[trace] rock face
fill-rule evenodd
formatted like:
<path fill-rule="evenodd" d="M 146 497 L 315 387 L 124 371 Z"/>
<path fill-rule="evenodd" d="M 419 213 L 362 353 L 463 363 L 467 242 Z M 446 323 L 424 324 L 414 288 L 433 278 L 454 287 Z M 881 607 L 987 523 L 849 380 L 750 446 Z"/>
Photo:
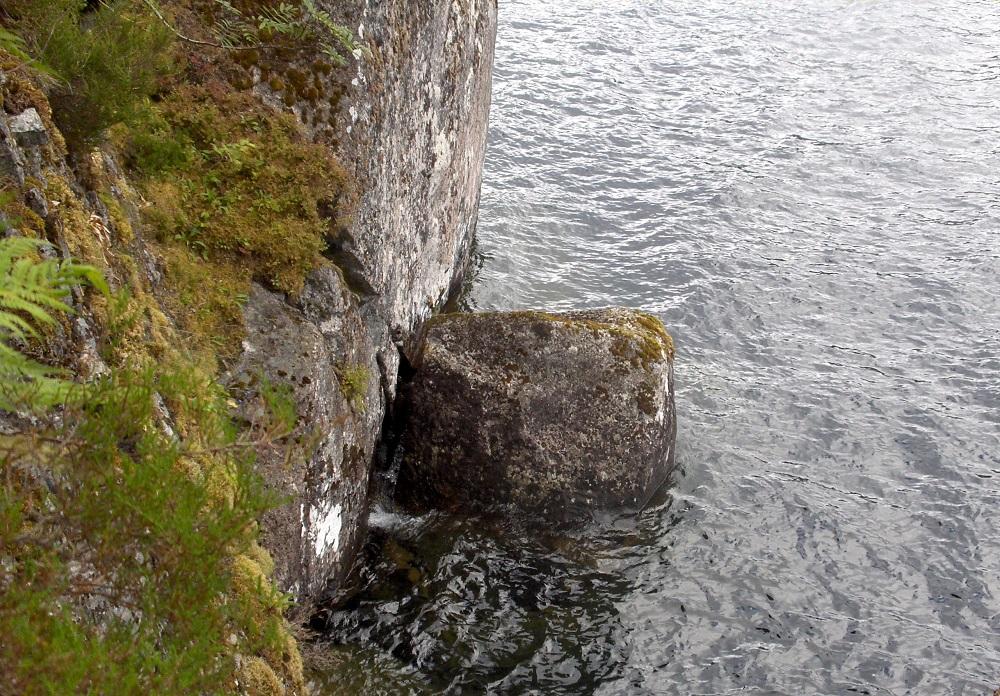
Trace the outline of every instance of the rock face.
<path fill-rule="evenodd" d="M 410 416 L 403 438 L 403 461 L 397 492 L 404 502 L 481 512 L 507 503 L 543 521 L 570 522 L 585 518 L 594 507 L 639 507 L 672 470 L 676 424 L 673 396 L 673 343 L 658 319 L 640 312 L 620 308 L 560 314 L 528 312 L 441 315 L 428 322 L 425 342 L 418 357 L 410 397 Z"/>
<path fill-rule="evenodd" d="M 373 336 L 358 310 L 358 303 L 334 268 L 328 267 L 312 273 L 300 298 L 292 304 L 259 286 L 254 286 L 244 314 L 247 332 L 242 358 L 229 377 L 233 394 L 253 396 L 263 375 L 270 383 L 288 385 L 294 394 L 305 451 L 287 462 L 281 448 L 258 452 L 258 466 L 270 487 L 290 499 L 288 503 L 266 514 L 262 524 L 263 542 L 275 559 L 275 576 L 282 587 L 300 597 L 317 597 L 338 588 L 363 537 L 362 521 L 367 512 L 368 476 L 385 409 L 379 366 L 376 362 L 376 340 L 385 336 Z M 251 422 L 257 414 L 245 413 Z M 253 404 L 252 397 L 240 401 Z"/>
<path fill-rule="evenodd" d="M 356 162 L 355 175 L 363 191 L 354 226 L 331 244 L 338 264 L 363 277 L 367 291 L 382 298 L 386 317 L 397 339 L 407 342 L 421 322 L 445 303 L 451 290 L 459 286 L 468 261 L 476 225 L 489 110 L 497 14 L 497 0 L 365 0 L 357 32 L 373 50 L 373 60 L 362 61 L 347 99 L 343 162 Z"/>
<path fill-rule="evenodd" d="M 251 395 L 257 375 L 292 388 L 303 426 L 320 438 L 305 460 L 288 465 L 264 452 L 260 459 L 265 478 L 289 502 L 263 519 L 264 541 L 275 560 L 277 582 L 305 604 L 336 591 L 352 565 L 367 515 L 367 487 L 381 425 L 396 388 L 400 346 L 410 345 L 422 321 L 443 304 L 467 267 L 475 226 L 487 129 L 497 8 L 495 0 L 324 0 L 319 4 L 350 26 L 372 55 L 360 58 L 356 75 L 340 101 L 339 148 L 343 163 L 352 164 L 360 195 L 356 217 L 330 240 L 329 256 L 342 272 L 330 268 L 318 271 L 308 280 L 301 298 L 292 300 L 256 286 L 245 308 L 247 335 L 241 360 L 230 376 Z M 298 106 L 296 112 L 306 124 L 314 120 Z"/>
<path fill-rule="evenodd" d="M 24 184 L 24 159 L 14 135 L 8 124 L 8 120 L 0 115 L 0 178 L 10 178 L 19 186 Z M 1 79 L 4 73 L 0 72 Z"/>

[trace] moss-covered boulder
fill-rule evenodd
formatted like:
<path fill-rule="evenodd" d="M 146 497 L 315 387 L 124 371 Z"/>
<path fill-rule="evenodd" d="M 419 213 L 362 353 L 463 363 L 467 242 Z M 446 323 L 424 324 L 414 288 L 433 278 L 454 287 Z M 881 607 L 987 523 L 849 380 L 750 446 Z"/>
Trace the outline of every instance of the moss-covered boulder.
<path fill-rule="evenodd" d="M 482 512 L 513 505 L 533 519 L 558 522 L 580 521 L 596 508 L 640 507 L 672 470 L 676 424 L 673 394 L 673 342 L 659 320 L 645 313 L 622 308 L 566 313 L 520 312 L 441 315 L 429 322 L 410 389 L 410 415 L 405 429 L 398 494 L 405 504 Z"/>

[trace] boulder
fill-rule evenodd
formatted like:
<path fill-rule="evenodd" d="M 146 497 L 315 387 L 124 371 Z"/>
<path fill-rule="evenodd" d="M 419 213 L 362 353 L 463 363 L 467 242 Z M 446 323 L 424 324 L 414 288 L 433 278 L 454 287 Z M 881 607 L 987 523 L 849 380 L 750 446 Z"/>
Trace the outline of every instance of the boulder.
<path fill-rule="evenodd" d="M 647 313 L 621 308 L 556 314 L 531 311 L 440 315 L 428 322 L 424 342 L 413 363 L 416 371 L 409 389 L 409 417 L 403 433 L 397 497 L 411 507 L 430 506 L 481 513 L 512 506 L 538 521 L 559 523 L 585 520 L 595 508 L 638 508 L 665 481 L 673 466 L 676 421 L 673 394 L 673 343 L 660 321 Z"/>

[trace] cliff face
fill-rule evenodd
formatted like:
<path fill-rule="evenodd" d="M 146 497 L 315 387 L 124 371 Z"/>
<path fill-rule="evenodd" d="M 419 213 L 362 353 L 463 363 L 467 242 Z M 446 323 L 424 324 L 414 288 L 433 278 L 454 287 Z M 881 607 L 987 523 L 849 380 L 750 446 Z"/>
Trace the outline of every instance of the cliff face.
<path fill-rule="evenodd" d="M 386 410 L 395 393 L 400 350 L 412 340 L 421 322 L 442 306 L 461 279 L 467 265 L 475 229 L 489 109 L 497 8 L 495 0 L 438 0 L 422 3 L 394 0 L 390 2 L 343 3 L 329 8 L 339 17 L 346 17 L 370 52 L 359 61 L 358 70 L 334 115 L 342 160 L 351 168 L 360 194 L 354 219 L 331 239 L 329 255 L 341 271 L 324 268 L 310 275 L 301 298 L 292 302 L 256 285 L 245 311 L 247 333 L 243 353 L 233 378 L 248 385 L 256 372 L 293 387 L 299 412 L 318 441 L 306 459 L 290 466 L 277 455 L 262 454 L 262 468 L 270 484 L 291 500 L 264 520 L 264 541 L 275 559 L 278 584 L 305 600 L 339 589 L 364 534 L 369 478 L 375 449 Z M 313 121 L 308 105 L 296 107 L 303 121 Z"/>
<path fill-rule="evenodd" d="M 491 87 L 497 9 L 495 0 L 474 0 L 423 2 L 384 2 L 368 0 L 358 32 L 371 40 L 373 59 L 362 64 L 348 109 L 350 142 L 345 160 L 357 163 L 356 176 L 365 192 L 352 233 L 339 248 L 357 258 L 361 273 L 384 303 L 386 318 L 395 337 L 405 337 L 447 299 L 448 292 L 458 284 L 467 263 L 477 217 Z"/>

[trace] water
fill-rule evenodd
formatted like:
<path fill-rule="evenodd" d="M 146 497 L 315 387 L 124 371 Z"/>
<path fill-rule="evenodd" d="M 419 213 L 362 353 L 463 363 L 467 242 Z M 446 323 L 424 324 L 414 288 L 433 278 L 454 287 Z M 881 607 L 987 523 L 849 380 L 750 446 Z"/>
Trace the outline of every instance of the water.
<path fill-rule="evenodd" d="M 484 261 L 471 301 L 477 308 L 577 308 L 620 304 L 652 310 L 664 319 L 678 346 L 679 473 L 674 486 L 638 517 L 611 520 L 568 538 L 533 538 L 465 519 L 376 517 L 394 539 L 381 547 L 383 580 L 332 619 L 339 642 L 363 647 L 381 676 L 367 679 L 367 693 L 628 694 L 990 694 L 1000 680 L 1000 2 L 986 1 L 503 0 L 479 239 Z"/>

